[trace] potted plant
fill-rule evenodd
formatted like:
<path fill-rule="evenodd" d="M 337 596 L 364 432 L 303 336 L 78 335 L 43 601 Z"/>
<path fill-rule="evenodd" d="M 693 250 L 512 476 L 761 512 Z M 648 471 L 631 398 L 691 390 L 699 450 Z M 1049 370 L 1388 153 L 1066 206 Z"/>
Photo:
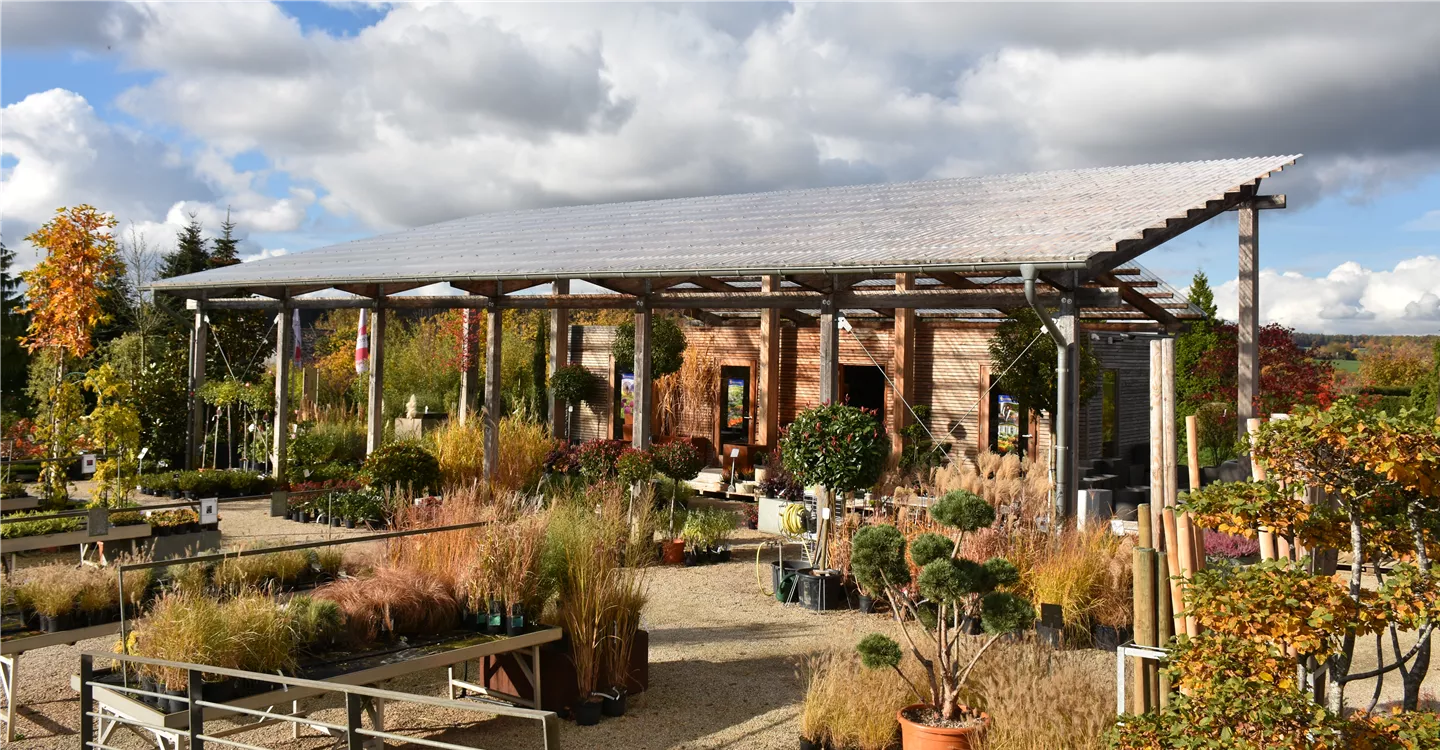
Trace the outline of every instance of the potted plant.
<path fill-rule="evenodd" d="M 1033 624 L 1036 612 L 1028 601 L 997 589 L 1017 583 L 1019 576 L 1014 565 L 998 557 L 981 564 L 958 555 L 962 536 L 993 524 L 995 510 L 979 496 L 961 489 L 948 493 L 930 507 L 930 520 L 951 531 L 949 536 L 932 532 L 919 535 L 908 547 L 904 535 L 893 525 L 885 524 L 863 527 L 853 538 L 851 568 L 858 582 L 869 591 L 883 591 L 912 654 L 929 675 L 927 691 L 916 687 L 917 695 L 929 695 L 929 701 L 908 706 L 899 712 L 903 746 L 909 750 L 936 748 L 964 750 L 977 747 L 990 720 L 988 715 L 960 704 L 960 694 L 979 659 L 1001 636 Z M 857 647 L 865 667 L 898 669 L 903 654 L 899 642 L 877 633 L 866 636 Z M 969 660 L 962 663 L 958 642 L 978 623 L 989 636 Z M 910 564 L 921 570 L 912 587 Z M 916 639 L 929 638 L 930 647 L 921 649 Z"/>
<path fill-rule="evenodd" d="M 838 498 L 847 493 L 871 488 L 878 481 L 888 459 L 889 443 L 874 411 L 841 404 L 827 404 L 803 411 L 786 431 L 781 440 L 782 457 L 785 469 L 803 485 L 816 485 L 824 488 L 822 506 L 836 508 Z M 819 537 L 814 562 L 817 570 L 828 568 L 829 521 L 820 520 Z"/>
<path fill-rule="evenodd" d="M 680 483 L 689 481 L 697 477 L 704 466 L 703 456 L 691 441 L 683 439 L 676 439 L 651 447 L 652 462 L 656 471 L 671 480 L 672 486 L 669 508 L 668 539 L 675 540 L 677 531 L 676 518 L 676 506 Z M 664 557 L 668 563 L 673 555 L 670 549 L 666 549 Z M 683 550 L 683 540 L 680 545 Z"/>

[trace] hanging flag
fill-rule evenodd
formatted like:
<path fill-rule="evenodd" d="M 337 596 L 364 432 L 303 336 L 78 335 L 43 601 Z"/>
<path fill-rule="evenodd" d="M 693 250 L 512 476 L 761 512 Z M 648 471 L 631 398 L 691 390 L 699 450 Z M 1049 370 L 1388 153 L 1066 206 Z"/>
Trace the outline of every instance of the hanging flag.
<path fill-rule="evenodd" d="M 292 310 L 292 326 L 293 330 L 292 334 L 294 343 L 293 352 L 293 362 L 297 367 L 302 364 L 303 352 L 303 341 L 301 333 L 301 327 L 300 310 L 296 308 Z"/>
<path fill-rule="evenodd" d="M 367 308 L 361 308 L 355 348 L 355 369 L 358 374 L 365 374 L 368 369 L 369 347 L 368 320 L 368 312 Z"/>

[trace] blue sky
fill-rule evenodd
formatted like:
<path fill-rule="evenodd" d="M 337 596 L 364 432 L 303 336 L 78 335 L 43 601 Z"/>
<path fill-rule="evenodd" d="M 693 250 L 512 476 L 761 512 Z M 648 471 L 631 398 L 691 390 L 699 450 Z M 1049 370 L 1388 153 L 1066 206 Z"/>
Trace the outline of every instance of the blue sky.
<path fill-rule="evenodd" d="M 196 212 L 214 230 L 229 207 L 252 256 L 291 252 L 457 216 L 522 207 L 1000 172 L 1297 152 L 1307 157 L 1265 186 L 1290 195 L 1291 209 L 1264 213 L 1262 224 L 1262 316 L 1307 330 L 1431 333 L 1440 328 L 1440 64 L 1440 5 L 1363 11 L 1335 6 L 1231 7 L 1224 15 L 1184 6 L 1058 6 L 1042 17 L 993 6 L 587 5 L 401 6 L 295 3 L 126 5 L 26 3 L 0 6 L 0 106 L 4 106 L 4 235 L 12 247 L 56 206 L 88 200 L 109 209 L 162 251 L 186 214 Z M 1148 255 L 1142 262 L 1180 287 L 1202 268 L 1218 288 L 1222 312 L 1233 305 L 1236 241 L 1234 215 L 1222 217 Z"/>

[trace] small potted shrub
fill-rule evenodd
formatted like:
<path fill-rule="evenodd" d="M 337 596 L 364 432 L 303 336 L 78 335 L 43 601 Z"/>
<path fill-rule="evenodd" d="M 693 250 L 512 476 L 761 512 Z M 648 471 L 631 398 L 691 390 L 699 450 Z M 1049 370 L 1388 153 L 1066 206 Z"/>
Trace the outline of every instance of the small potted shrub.
<path fill-rule="evenodd" d="M 81 590 L 79 582 L 73 577 L 57 577 L 49 581 L 33 594 L 33 604 L 40 618 L 40 627 L 46 632 L 52 633 L 72 629 L 75 625 L 73 616 L 76 608 L 76 599 Z"/>
<path fill-rule="evenodd" d="M 194 471 L 187 471 L 179 474 L 176 482 L 176 486 L 182 496 L 187 499 L 192 499 L 196 497 L 202 482 L 202 478 L 200 472 Z"/>
<path fill-rule="evenodd" d="M 916 659 L 928 673 L 928 688 L 915 690 L 930 699 L 899 711 L 903 746 L 908 749 L 978 747 L 991 720 L 987 714 L 960 704 L 960 697 L 971 672 L 981 655 L 1004 635 L 1034 624 L 1035 611 L 1028 601 L 997 589 L 1017 583 L 1019 575 L 1013 564 L 998 557 L 981 564 L 958 555 L 962 535 L 990 526 L 996 516 L 993 508 L 978 496 L 962 489 L 948 493 L 930 507 L 930 520 L 951 531 L 949 536 L 932 532 L 919 535 L 908 546 L 904 536 L 893 524 L 866 526 L 855 534 L 852 545 L 851 569 L 860 585 L 871 591 L 883 591 Z M 866 668 L 890 668 L 898 672 L 903 650 L 897 641 L 876 632 L 865 637 L 856 647 Z M 961 655 L 958 642 L 977 623 L 989 636 L 975 654 Z M 921 650 L 916 637 L 929 638 L 932 647 Z M 921 570 L 912 587 L 910 564 Z"/>
<path fill-rule="evenodd" d="M 441 477 L 439 465 L 436 457 L 417 442 L 394 442 L 380 447 L 366 459 L 362 471 L 371 486 L 378 489 L 407 488 L 415 492 L 439 489 Z"/>
<path fill-rule="evenodd" d="M 671 480 L 672 484 L 667 529 L 669 539 L 676 540 L 676 506 L 680 483 L 689 481 L 697 477 L 704 466 L 704 459 L 698 448 L 689 440 L 677 439 L 656 445 L 651 448 L 652 461 L 656 471 Z M 671 541 L 671 548 L 664 550 L 665 562 L 670 562 L 674 556 L 675 541 Z M 683 549 L 683 539 L 679 546 Z"/>

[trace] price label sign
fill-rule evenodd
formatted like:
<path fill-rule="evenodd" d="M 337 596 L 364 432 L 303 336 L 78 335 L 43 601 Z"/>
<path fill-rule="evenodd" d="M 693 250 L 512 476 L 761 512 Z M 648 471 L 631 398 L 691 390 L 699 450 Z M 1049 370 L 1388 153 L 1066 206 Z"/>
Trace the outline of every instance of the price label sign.
<path fill-rule="evenodd" d="M 732 448 L 730 455 L 733 458 L 738 458 L 740 452 L 740 448 Z"/>
<path fill-rule="evenodd" d="M 94 474 L 96 470 L 96 456 L 93 454 L 82 454 L 81 470 L 83 474 Z"/>
<path fill-rule="evenodd" d="M 199 501 L 200 505 L 199 515 L 201 524 L 212 524 L 218 522 L 218 498 L 204 498 Z"/>
<path fill-rule="evenodd" d="M 138 458 L 142 460 L 147 456 L 148 452 L 148 446 L 142 448 L 138 454 Z"/>

